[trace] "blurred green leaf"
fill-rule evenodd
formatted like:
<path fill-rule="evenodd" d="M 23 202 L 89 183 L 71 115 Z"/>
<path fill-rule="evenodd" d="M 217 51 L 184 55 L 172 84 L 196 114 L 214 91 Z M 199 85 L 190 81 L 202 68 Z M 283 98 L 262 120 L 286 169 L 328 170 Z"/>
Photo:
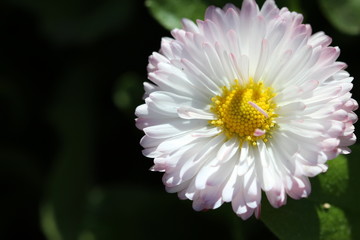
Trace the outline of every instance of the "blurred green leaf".
<path fill-rule="evenodd" d="M 228 220 L 226 214 L 215 211 L 211 213 L 197 213 L 192 210 L 190 201 L 180 201 L 175 194 L 170 194 L 159 190 L 132 185 L 124 185 L 101 188 L 96 188 L 91 191 L 88 198 L 87 213 L 82 231 L 84 235 L 91 236 L 89 239 L 105 240 L 130 239 L 170 239 L 203 239 L 215 237 L 226 239 L 230 239 L 231 235 L 231 225 Z M 207 226 L 205 230 L 199 226 Z"/>
<path fill-rule="evenodd" d="M 220 208 L 213 211 L 199 212 L 193 211 L 191 207 L 192 202 L 187 200 L 183 201 L 179 200 L 176 194 L 169 194 L 164 191 L 146 186 L 138 186 L 130 184 L 124 185 L 97 187 L 90 192 L 88 198 L 86 214 L 82 232 L 90 240 L 107 240 L 130 239 L 136 240 L 149 239 L 166 240 L 170 238 L 174 240 L 221 239 L 237 240 L 256 239 L 261 239 L 265 234 L 268 239 L 273 239 L 271 234 L 261 222 L 255 219 L 250 219 L 247 221 L 243 221 L 233 213 L 230 204 L 225 204 Z"/>
<path fill-rule="evenodd" d="M 264 205 L 261 218 L 264 222 L 280 239 L 287 240 L 301 240 L 305 239 L 310 240 L 345 240 L 356 239 L 351 237 L 351 226 L 344 210 L 336 206 L 327 203 L 321 204 L 306 200 L 297 201 L 289 198 L 287 205 L 279 209 L 275 209 L 266 202 Z"/>
<path fill-rule="evenodd" d="M 116 82 L 115 85 L 114 95 L 113 96 L 114 102 L 119 109 L 125 112 L 133 114 L 135 107 L 142 103 L 143 87 L 143 80 L 139 74 L 135 72 L 127 72 L 122 75 L 119 78 Z"/>
<path fill-rule="evenodd" d="M 342 32 L 347 34 L 356 35 L 360 34 L 360 0 L 341 0 L 343 1 L 335 0 L 318 0 L 320 5 L 321 9 L 327 18 L 336 28 Z"/>
<path fill-rule="evenodd" d="M 194 21 L 198 19 L 204 20 L 205 11 L 208 6 L 214 5 L 218 7 L 222 7 L 226 4 L 231 2 L 227 0 L 185 0 L 181 1 L 175 0 L 146 0 L 146 6 L 149 8 L 150 12 L 157 21 L 168 30 L 171 30 L 175 28 L 181 28 L 181 19 L 186 18 Z M 287 6 L 290 10 L 295 11 L 301 12 L 301 5 L 299 0 L 278 0 L 277 3 L 280 6 Z M 240 8 L 241 6 L 241 1 L 237 2 L 232 2 L 234 4 Z M 261 0 L 257 2 L 260 8 L 265 0 Z"/>
<path fill-rule="evenodd" d="M 339 196 L 343 194 L 347 191 L 349 178 L 348 163 L 348 162 L 345 156 L 341 155 L 335 159 L 328 162 L 329 169 L 326 174 L 323 174 L 319 175 L 319 179 L 321 187 L 322 192 L 336 196 Z"/>
<path fill-rule="evenodd" d="M 175 240 L 218 239 L 232 239 L 236 240 L 249 239 L 259 239 L 266 230 L 262 223 L 253 218 L 245 222 L 239 219 L 232 211 L 230 204 L 226 204 L 216 211 L 200 212 L 193 211 L 191 207 L 191 201 L 180 201 L 175 194 L 169 194 L 161 190 L 157 190 L 150 187 L 139 186 L 128 184 L 123 185 L 96 187 L 88 192 L 87 199 L 84 203 L 85 209 L 78 233 L 77 238 L 70 238 L 81 240 L 108 240 L 129 239 L 138 240 L 154 238 L 160 240 L 166 240 L 170 238 Z M 57 240 L 66 239 L 54 220 L 54 209 L 45 204 L 42 209 L 43 223 L 49 240 Z"/>
<path fill-rule="evenodd" d="M 320 224 L 320 239 L 333 240 L 345 240 L 356 239 L 351 237 L 351 226 L 347 217 L 344 210 L 338 207 L 326 203 L 315 209 L 318 216 Z"/>
<path fill-rule="evenodd" d="M 348 190 L 349 184 L 349 177 L 348 160 L 344 155 L 340 155 L 335 159 L 328 161 L 327 163 L 329 167 L 328 171 L 324 174 L 320 174 L 314 181 L 312 194 L 309 198 L 319 202 L 330 201 L 338 205 L 344 206 L 344 198 L 341 196 L 345 195 Z"/>
<path fill-rule="evenodd" d="M 61 240 L 63 239 L 59 230 L 57 226 L 56 220 L 56 216 L 54 214 L 54 207 L 50 203 L 46 203 L 41 206 L 40 210 L 41 220 L 41 226 L 45 235 L 50 240 Z"/>
<path fill-rule="evenodd" d="M 360 213 L 358 205 L 360 198 L 358 187 L 360 180 L 358 172 L 360 169 L 360 165 L 358 159 L 360 155 L 360 149 L 357 145 L 352 147 L 353 152 L 346 157 L 342 156 L 328 162 L 329 168 L 327 172 L 318 176 L 312 180 L 312 194 L 308 199 L 296 200 L 288 199 L 288 204 L 278 209 L 272 208 L 268 202 L 264 201 L 261 220 L 281 239 L 292 240 L 304 239 L 333 240 L 339 239 L 344 240 L 359 239 L 359 231 L 357 227 L 360 221 L 357 217 Z"/>
<path fill-rule="evenodd" d="M 343 208 L 346 210 L 345 213 L 348 218 L 350 223 L 352 227 L 352 239 L 360 239 L 360 217 L 359 219 L 360 213 L 360 193 L 359 189 L 360 183 L 360 160 L 359 162 L 360 156 L 360 145 L 357 144 L 351 147 L 352 151 L 351 155 L 347 155 L 348 161 L 349 180 L 349 184 L 348 188 L 346 192 L 342 197 L 344 205 Z"/>
<path fill-rule="evenodd" d="M 286 205 L 278 209 L 273 208 L 268 202 L 265 198 L 262 205 L 261 219 L 269 228 L 279 239 L 286 240 L 301 240 L 305 239 L 308 240 L 319 239 L 320 233 L 320 223 L 316 213 L 316 209 L 315 205 L 311 202 L 306 200 L 296 201 L 289 198 Z"/>
<path fill-rule="evenodd" d="M 158 22 L 163 25 L 166 29 L 170 30 L 176 28 L 181 28 L 181 18 L 187 18 L 193 20 L 199 19 L 203 19 L 205 11 L 207 5 L 204 1 L 200 0 L 185 0 L 181 1 L 175 0 L 146 0 L 146 5 L 150 10 L 151 13 Z"/>
<path fill-rule="evenodd" d="M 327 203 L 338 206 L 342 208 L 348 206 L 350 199 L 347 198 L 347 193 L 349 190 L 349 169 L 348 164 L 349 160 L 346 158 L 351 156 L 350 154 L 346 157 L 341 155 L 334 159 L 327 162 L 329 168 L 327 172 L 319 175 L 311 180 L 312 184 L 312 192 L 309 198 L 311 201 L 322 204 Z"/>
<path fill-rule="evenodd" d="M 88 192 L 91 185 L 91 177 L 92 161 L 94 157 L 94 132 L 95 112 L 94 105 L 95 101 L 94 96 L 95 88 L 92 83 L 93 77 L 87 66 L 82 66 L 75 69 L 70 68 L 70 72 L 64 76 L 64 80 L 58 86 L 53 109 L 51 113 L 52 122 L 57 130 L 60 140 L 59 149 L 53 169 L 49 177 L 48 188 L 41 211 L 42 224 L 43 230 L 49 240 L 67 240 L 78 239 L 85 210 L 85 204 Z"/>
<path fill-rule="evenodd" d="M 306 4 L 306 2 L 299 0 L 276 0 L 275 2 L 278 7 L 280 8 L 285 7 L 289 9 L 291 11 L 295 11 L 304 15 L 306 15 L 304 11 L 307 10 L 302 6 Z M 264 3 L 267 0 L 255 0 L 258 5 L 260 9 Z M 240 8 L 243 0 L 242 0 L 237 3 L 235 2 L 234 4 Z M 225 2 L 226 3 L 230 1 Z"/>

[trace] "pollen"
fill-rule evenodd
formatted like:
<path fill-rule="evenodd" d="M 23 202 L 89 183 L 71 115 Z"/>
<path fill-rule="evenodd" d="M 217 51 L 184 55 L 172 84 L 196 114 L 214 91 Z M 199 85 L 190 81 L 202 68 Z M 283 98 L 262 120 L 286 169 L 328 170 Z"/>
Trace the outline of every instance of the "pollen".
<path fill-rule="evenodd" d="M 229 87 L 223 87 L 221 95 L 214 96 L 211 100 L 212 104 L 211 110 L 215 113 L 217 119 L 208 121 L 210 124 L 222 129 L 223 133 L 229 138 L 236 137 L 240 139 L 240 142 L 248 141 L 251 145 L 256 146 L 259 141 L 267 142 L 272 138 L 271 133 L 277 126 L 275 121 L 277 116 L 275 112 L 276 106 L 275 102 L 273 100 L 275 94 L 271 88 L 264 86 L 263 82 L 256 82 L 250 77 L 248 84 L 240 84 L 238 80 L 234 80 L 234 83 Z"/>

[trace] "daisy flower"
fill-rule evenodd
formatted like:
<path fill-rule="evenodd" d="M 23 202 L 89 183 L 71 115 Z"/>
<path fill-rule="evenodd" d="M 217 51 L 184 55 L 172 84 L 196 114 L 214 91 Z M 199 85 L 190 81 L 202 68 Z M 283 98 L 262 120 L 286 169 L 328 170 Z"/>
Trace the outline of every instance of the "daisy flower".
<path fill-rule="evenodd" d="M 210 6 L 206 11 L 205 19 L 194 22 L 184 18 L 182 29 L 173 29 L 172 38 L 166 37 L 162 39 L 160 52 L 155 52 L 149 57 L 148 78 L 152 83 L 145 82 L 145 103 L 136 108 L 136 126 L 146 134 L 141 140 L 144 156 L 154 159 L 153 171 L 163 172 L 163 182 L 168 192 L 177 193 L 180 199 L 191 199 L 195 210 L 214 209 L 229 201 L 235 213 L 244 220 L 255 214 L 257 218 L 260 213 L 262 190 L 273 207 L 277 208 L 285 204 L 288 196 L 294 199 L 307 197 L 311 190 L 309 179 L 327 170 L 326 162 L 341 154 L 350 154 L 349 146 L 355 142 L 354 125 L 357 117 L 353 112 L 358 106 L 356 101 L 351 98 L 352 78 L 345 70 L 346 64 L 336 61 L 340 52 L 339 48 L 329 46 L 332 39 L 322 32 L 313 34 L 310 25 L 302 24 L 303 16 L 286 8 L 279 9 L 273 0 L 267 0 L 260 9 L 254 0 L 244 0 L 241 9 L 229 3 L 222 8 Z"/>

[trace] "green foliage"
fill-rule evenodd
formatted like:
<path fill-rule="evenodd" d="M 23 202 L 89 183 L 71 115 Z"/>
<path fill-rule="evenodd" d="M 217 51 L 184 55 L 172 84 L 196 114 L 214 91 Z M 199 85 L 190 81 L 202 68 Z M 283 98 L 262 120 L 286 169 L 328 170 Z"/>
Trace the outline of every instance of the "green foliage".
<path fill-rule="evenodd" d="M 226 215 L 214 212 L 214 214 L 208 219 L 208 213 L 194 213 L 191 209 L 190 202 L 180 202 L 175 195 L 170 195 L 160 190 L 132 185 L 119 185 L 100 188 L 95 188 L 89 192 L 86 200 L 82 204 L 87 208 L 81 222 L 80 226 L 72 237 L 66 236 L 67 232 L 62 231 L 59 237 L 58 227 L 54 225 L 56 219 L 51 210 L 45 206 L 43 218 L 44 225 L 44 230 L 47 234 L 49 240 L 73 239 L 100 240 L 133 239 L 147 239 L 151 236 L 157 239 L 168 239 L 170 235 L 172 239 L 199 239 L 205 237 L 210 238 L 214 236 L 222 237 L 217 230 L 217 226 L 227 230 L 228 235 L 223 236 L 228 240 L 231 235 L 231 228 Z M 205 223 L 210 228 L 204 229 L 199 227 L 201 222 Z M 188 231 L 181 231 L 184 227 Z M 189 231 L 192 233 L 189 238 Z"/>
<path fill-rule="evenodd" d="M 139 76 L 136 72 L 127 72 L 120 76 L 115 84 L 114 97 L 114 102 L 119 109 L 125 112 L 133 114 L 134 110 L 138 105 L 142 103 L 143 86 L 142 84 L 144 79 Z"/>
<path fill-rule="evenodd" d="M 360 148 L 357 146 L 353 146 L 353 153 L 346 157 L 342 156 L 328 162 L 329 168 L 327 172 L 316 177 L 312 182 L 313 187 L 311 196 L 307 199 L 297 200 L 288 199 L 288 204 L 278 209 L 272 208 L 266 201 L 264 205 L 261 218 L 264 222 L 280 239 L 289 240 L 311 239 L 322 240 L 335 240 L 339 239 L 343 240 L 358 239 L 360 236 L 357 228 L 359 221 L 357 217 L 360 213 L 359 208 L 354 207 L 359 201 L 358 187 L 348 183 L 355 182 L 359 182 L 359 174 L 350 171 L 348 165 L 352 165 L 356 169 L 360 169 L 360 165 L 357 159 L 360 153 Z"/>
<path fill-rule="evenodd" d="M 301 240 L 306 239 L 308 240 L 319 239 L 320 231 L 320 224 L 316 214 L 316 210 L 315 206 L 312 202 L 305 200 L 296 201 L 296 200 L 289 199 L 286 205 L 278 209 L 273 208 L 268 202 L 267 199 L 264 198 L 262 202 L 262 208 L 261 219 L 269 228 L 272 232 L 276 234 L 279 239 L 288 240 Z"/>
<path fill-rule="evenodd" d="M 356 225 L 351 225 L 345 213 L 344 209 L 325 203 L 316 209 L 316 213 L 317 213 L 320 224 L 320 235 L 319 239 L 334 240 L 340 240 L 338 239 L 345 240 L 355 239 L 357 238 L 352 238 L 351 233 L 351 228 Z"/>
<path fill-rule="evenodd" d="M 319 3 L 323 12 L 329 21 L 340 31 L 347 34 L 356 35 L 360 34 L 360 1 L 356 0 L 341 0 L 343 1 L 335 0 L 318 0 Z"/>
<path fill-rule="evenodd" d="M 48 184 L 48 191 L 41 210 L 42 216 L 42 225 L 49 240 L 76 239 L 83 220 L 85 208 L 84 203 L 90 187 L 91 176 L 90 175 L 94 153 L 93 151 L 94 137 L 93 126 L 95 118 L 94 108 L 90 107 L 94 105 L 94 86 L 90 83 L 92 78 L 89 71 L 80 68 L 68 76 L 64 76 L 64 80 L 58 88 L 58 93 L 56 96 L 51 117 L 53 123 L 56 127 L 61 140 L 61 147 L 55 163 L 54 169 L 50 177 Z"/>
<path fill-rule="evenodd" d="M 152 14 L 165 28 L 169 29 L 180 28 L 181 26 L 181 19 L 186 18 L 194 20 L 199 19 L 203 19 L 204 13 L 207 6 L 204 1 L 200 0 L 188 0 L 180 1 L 170 0 L 172 1 L 166 0 L 146 0 L 146 5 L 150 10 Z"/>
<path fill-rule="evenodd" d="M 222 8 L 228 1 L 218 0 L 188 0 L 184 1 L 170 0 L 147 0 L 146 5 L 150 10 L 151 13 L 158 22 L 169 30 L 181 27 L 181 18 L 187 18 L 194 21 L 197 19 L 204 19 L 204 15 L 206 8 L 210 5 L 215 5 Z M 360 34 L 360 1 L 356 0 L 346 0 L 342 1 L 334 0 L 318 0 L 319 6 L 327 19 L 340 31 L 347 34 L 356 35 Z M 301 3 L 299 0 L 278 0 L 276 2 L 279 7 L 285 6 L 289 8 L 290 10 L 299 12 L 305 15 L 306 5 Z M 233 2 L 240 7 L 241 1 L 239 2 Z M 262 5 L 264 1 L 257 1 L 260 6 Z"/>
<path fill-rule="evenodd" d="M 349 176 L 348 161 L 344 155 L 341 155 L 335 159 L 328 162 L 329 169 L 326 173 L 319 176 L 319 181 L 321 190 L 324 196 L 328 197 L 332 196 L 336 198 L 340 197 L 340 196 L 345 194 L 348 189 L 349 180 Z"/>
<path fill-rule="evenodd" d="M 204 16 L 206 8 L 211 5 L 214 5 L 218 7 L 222 7 L 226 4 L 230 2 L 226 0 L 185 0 L 181 1 L 175 0 L 146 0 L 146 5 L 149 9 L 154 18 L 164 27 L 169 30 L 181 27 L 181 19 L 186 18 L 190 19 L 194 21 L 198 19 L 204 19 Z M 300 4 L 299 0 L 280 0 L 276 2 L 280 6 L 284 5 L 293 10 L 300 11 Z M 231 2 L 240 7 L 241 5 L 241 1 Z M 261 7 L 264 1 L 258 1 L 258 3 Z"/>

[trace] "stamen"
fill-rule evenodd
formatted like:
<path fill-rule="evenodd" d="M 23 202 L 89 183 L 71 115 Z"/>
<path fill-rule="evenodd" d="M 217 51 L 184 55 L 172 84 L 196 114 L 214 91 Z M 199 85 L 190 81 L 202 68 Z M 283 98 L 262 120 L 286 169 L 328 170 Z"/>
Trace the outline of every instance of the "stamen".
<path fill-rule="evenodd" d="M 234 80 L 234 84 L 229 87 L 222 87 L 222 95 L 217 95 L 211 98 L 212 103 L 213 103 L 210 109 L 213 113 L 213 118 L 207 118 L 210 124 L 217 127 L 217 129 L 223 132 L 228 140 L 236 136 L 241 143 L 245 141 L 254 146 L 256 146 L 258 141 L 267 142 L 271 137 L 272 130 L 276 124 L 274 119 L 278 116 L 274 112 L 276 105 L 272 100 L 275 95 L 270 87 L 265 87 L 263 83 L 261 82 L 254 83 L 250 77 L 248 84 L 239 84 L 237 80 Z M 190 111 L 191 114 L 196 112 Z M 204 113 L 200 115 L 203 117 Z"/>
<path fill-rule="evenodd" d="M 255 103 L 251 101 L 247 102 L 253 107 L 267 118 L 269 117 L 268 113 L 265 111 Z"/>
<path fill-rule="evenodd" d="M 264 135 L 266 132 L 267 131 L 263 130 L 257 128 L 254 132 L 253 135 L 257 137 Z"/>

